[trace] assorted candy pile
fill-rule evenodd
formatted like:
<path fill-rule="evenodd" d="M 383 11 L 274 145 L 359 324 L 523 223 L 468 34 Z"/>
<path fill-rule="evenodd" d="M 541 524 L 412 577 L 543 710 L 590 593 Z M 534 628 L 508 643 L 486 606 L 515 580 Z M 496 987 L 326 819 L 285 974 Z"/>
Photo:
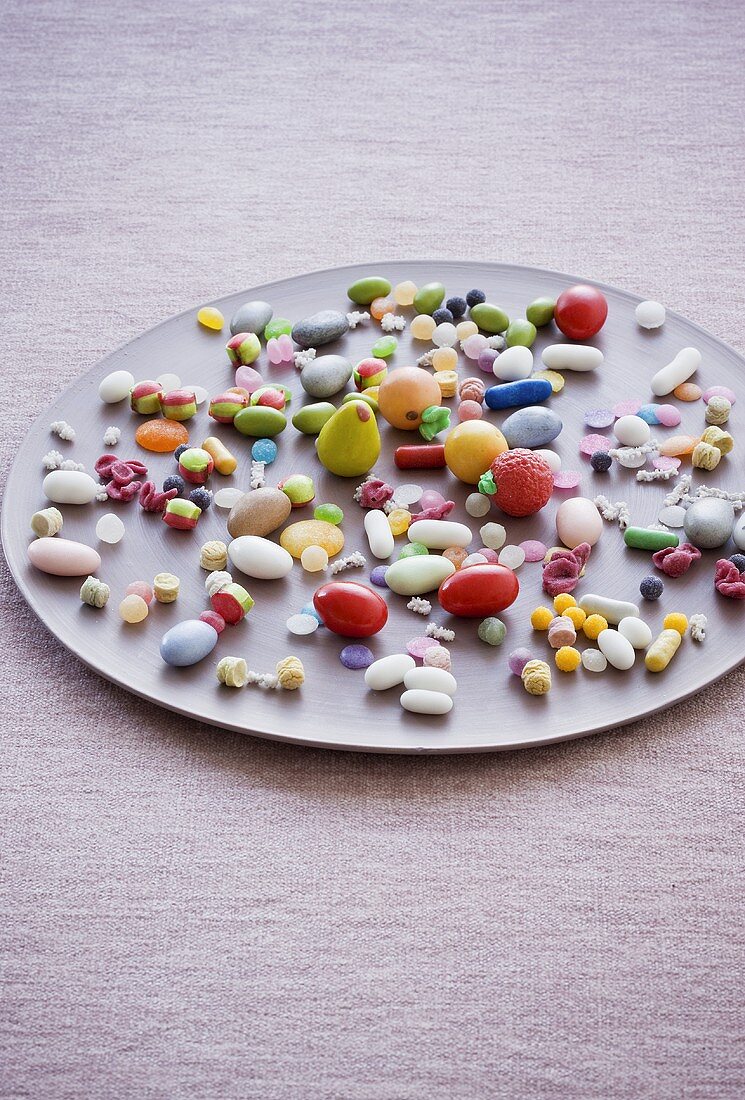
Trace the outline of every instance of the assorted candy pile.
<path fill-rule="evenodd" d="M 292 636 L 311 635 L 320 628 L 353 641 L 339 651 L 343 666 L 364 671 L 365 685 L 375 693 L 402 686 L 401 707 L 427 716 L 449 713 L 457 687 L 449 646 L 456 631 L 433 620 L 400 651 L 377 659 L 361 641 L 384 630 L 397 596 L 402 609 L 429 619 L 434 606 L 456 619 L 476 619 L 478 638 L 492 650 L 504 643 L 509 628 L 500 617 L 519 596 L 518 573 L 526 563 L 541 563 L 539 586 L 552 603 L 535 607 L 529 620 L 537 638 L 543 634 L 550 650 L 514 649 L 505 663 L 531 697 L 545 695 L 552 687 L 552 664 L 558 672 L 630 670 L 640 650 L 649 673 L 667 669 L 687 632 L 701 643 L 708 627 L 703 614 L 668 613 L 655 637 L 636 603 L 594 593 L 572 596 L 592 566 L 592 550 L 611 522 L 628 550 L 649 554 L 649 571 L 639 583 L 639 596 L 651 606 L 663 593 L 664 583 L 700 566 L 703 552 L 733 544 L 737 552 L 716 561 L 711 582 L 724 599 L 745 600 L 745 495 L 693 483 L 681 463 L 711 473 L 730 455 L 735 441 L 726 428 L 737 395 L 722 385 L 703 390 L 692 379 L 702 365 L 700 351 L 686 346 L 650 376 L 649 389 L 657 402 L 634 399 L 586 410 L 577 459 L 602 476 L 615 465 L 633 472 L 637 482 L 676 480 L 651 528 L 633 525 L 626 502 L 579 495 L 563 499 L 555 514 L 557 546 L 533 538 L 510 544 L 506 527 L 487 516 L 509 519 L 536 515 L 555 494 L 578 489 L 583 473 L 565 470 L 552 445 L 565 427 L 551 400 L 560 405 L 567 373 L 599 371 L 605 355 L 588 341 L 603 329 L 609 308 L 601 290 L 582 284 L 527 304 L 524 317 L 512 318 L 479 289 L 448 297 L 442 283 L 392 285 L 383 275 L 357 280 L 347 291 L 352 311 L 328 308 L 296 321 L 275 317 L 269 302 L 249 301 L 232 316 L 226 350 L 232 385 L 211 397 L 202 387 L 184 386 L 175 374 L 139 380 L 123 369 L 106 376 L 99 386 L 99 399 L 112 406 L 127 403 L 140 422 L 134 437 L 143 454 L 173 454 L 174 466 L 159 486 L 149 475 L 146 460 L 101 453 L 92 475 L 54 450 L 43 457 L 43 492 L 50 505 L 32 515 L 28 561 L 48 574 L 84 577 L 79 599 L 102 610 L 110 597 L 98 549 L 60 537 L 64 514 L 57 508 L 112 500 L 159 516 L 174 531 L 192 532 L 211 505 L 224 512 L 226 541 L 211 539 L 195 550 L 195 560 L 207 573 L 205 611 L 166 630 L 160 644 L 161 659 L 173 668 L 191 666 L 210 656 L 225 628 L 237 626 L 251 612 L 255 600 L 231 570 L 247 579 L 277 582 L 299 566 L 306 574 L 329 574 L 285 625 Z M 271 485 L 270 471 L 289 423 L 296 432 L 315 438 L 317 462 L 338 479 L 337 500 L 316 502 L 313 471 L 301 470 Z M 225 687 L 296 690 L 306 677 L 299 657 L 283 657 L 272 672 L 252 671 L 243 657 L 222 656 L 215 677 Z M 180 578 L 164 571 L 148 581 L 136 579 L 123 592 L 118 615 L 127 624 L 143 623 L 155 604 L 177 600 Z M 366 551 L 376 562 L 363 580 L 334 579 L 343 572 L 369 569 L 361 549 L 346 553 L 343 526 L 348 509 L 362 509 Z M 369 354 L 357 362 L 325 349 L 359 326 L 378 324 L 381 335 L 370 340 Z M 262 377 L 262 354 L 270 366 L 295 371 L 309 401 L 290 415 L 293 388 Z M 683 422 L 679 403 L 704 402 L 699 433 L 655 439 L 654 428 L 675 429 Z M 429 345 L 414 365 L 390 365 L 406 324 L 413 339 Z M 200 444 L 189 437 L 202 405 L 211 421 L 235 429 L 234 445 L 202 430 Z M 101 543 L 115 545 L 127 528 L 119 513 L 100 516 L 94 530 Z M 249 485 L 218 485 L 237 471 L 243 436 L 252 439 Z M 464 518 L 479 521 L 478 539 L 446 493 L 449 477 L 469 486 Z M 666 323 L 662 305 L 645 301 L 636 308 L 636 323 L 645 330 Z M 384 446 L 391 450 L 402 481 L 389 485 L 374 470 Z M 442 471 L 443 494 L 405 479 L 417 471 Z M 226 322 L 218 309 L 208 305 L 196 314 L 199 325 L 219 333 Z M 554 326 L 557 337 L 543 348 L 538 369 L 531 349 L 539 332 Z M 60 440 L 74 444 L 76 430 L 62 421 L 50 427 Z M 107 449 L 119 444 L 122 427 L 111 424 L 102 438 Z M 499 427 L 488 419 L 491 410 L 507 413 Z M 390 430 L 413 434 L 406 443 Z"/>

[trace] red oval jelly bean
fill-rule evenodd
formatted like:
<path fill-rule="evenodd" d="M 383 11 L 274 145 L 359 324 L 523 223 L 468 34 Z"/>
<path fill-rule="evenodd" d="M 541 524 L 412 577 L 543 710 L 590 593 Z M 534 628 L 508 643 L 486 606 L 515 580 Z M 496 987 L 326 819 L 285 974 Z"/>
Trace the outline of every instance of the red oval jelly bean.
<path fill-rule="evenodd" d="M 334 633 L 349 637 L 368 637 L 380 631 L 387 621 L 388 611 L 386 602 L 380 595 L 364 585 L 355 581 L 329 582 L 314 593 L 313 603 L 325 626 Z"/>
<path fill-rule="evenodd" d="M 506 567 L 498 564 L 476 564 L 459 570 L 446 579 L 440 586 L 438 593 L 438 599 L 442 608 L 449 613 L 460 617 L 481 618 L 497 614 L 513 604 L 519 592 L 519 582 L 514 572 Z"/>
<path fill-rule="evenodd" d="M 396 466 L 400 469 L 435 469 L 446 467 L 444 444 L 432 444 L 416 445 L 401 445 L 395 450 L 394 459 Z"/>

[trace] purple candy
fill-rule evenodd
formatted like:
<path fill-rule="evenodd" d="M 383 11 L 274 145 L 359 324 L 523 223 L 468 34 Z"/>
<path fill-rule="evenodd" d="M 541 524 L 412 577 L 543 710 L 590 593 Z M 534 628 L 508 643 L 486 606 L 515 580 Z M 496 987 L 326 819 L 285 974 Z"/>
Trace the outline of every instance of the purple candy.
<path fill-rule="evenodd" d="M 368 647 L 358 644 L 353 644 L 342 649 L 339 655 L 341 663 L 347 668 L 351 670 L 367 669 L 375 660 L 374 655 Z"/>
<path fill-rule="evenodd" d="M 730 405 L 734 405 L 736 401 L 736 395 L 732 390 L 724 386 L 712 386 L 705 390 L 702 396 L 703 400 L 708 403 L 711 397 L 716 396 L 723 397 L 730 401 Z"/>
<path fill-rule="evenodd" d="M 436 639 L 425 636 L 420 636 L 410 640 L 406 645 L 407 652 L 416 660 L 422 660 L 427 650 L 435 646 L 439 647 L 441 643 Z"/>
<path fill-rule="evenodd" d="M 676 470 L 681 466 L 681 461 L 679 458 L 663 456 L 653 459 L 652 464 L 655 469 L 664 470 L 672 469 Z"/>
<path fill-rule="evenodd" d="M 519 648 L 510 653 L 508 659 L 508 664 L 511 672 L 517 676 L 521 676 L 523 669 L 528 662 L 533 659 L 531 652 L 524 648 Z"/>
<path fill-rule="evenodd" d="M 431 508 L 438 508 L 446 503 L 445 498 L 437 490 L 427 489 L 422 494 L 418 503 L 423 512 Z M 418 519 L 418 514 L 413 518 Z"/>
<path fill-rule="evenodd" d="M 246 365 L 240 365 L 236 371 L 233 379 L 235 386 L 246 389 L 249 393 L 253 393 L 258 387 L 264 384 L 264 380 L 258 371 L 253 367 Z"/>
<path fill-rule="evenodd" d="M 499 354 L 497 350 L 490 348 L 485 348 L 480 354 L 478 358 L 478 366 L 482 371 L 491 374 L 493 373 L 493 364 Z"/>
<path fill-rule="evenodd" d="M 519 544 L 520 548 L 524 551 L 526 562 L 534 562 L 543 561 L 547 552 L 547 546 L 542 542 L 538 540 L 526 540 Z"/>
<path fill-rule="evenodd" d="M 386 572 L 388 567 L 383 565 L 374 567 L 370 574 L 370 579 L 371 583 L 377 586 L 386 588 L 388 587 L 385 578 Z"/>
<path fill-rule="evenodd" d="M 658 420 L 660 424 L 666 427 L 675 427 L 681 423 L 681 415 L 679 411 L 675 406 L 667 404 L 657 405 L 655 411 Z"/>
<path fill-rule="evenodd" d="M 487 559 L 487 561 L 495 564 L 498 563 L 498 552 L 492 549 L 485 547 L 480 547 L 476 552 L 480 554 Z"/>
<path fill-rule="evenodd" d="M 627 415 L 635 415 L 642 406 L 644 402 L 638 399 L 630 399 L 616 404 L 613 409 L 613 415 L 617 418 Z"/>
<path fill-rule="evenodd" d="M 559 489 L 568 490 L 576 488 L 580 483 L 581 478 L 579 473 L 572 471 L 560 471 L 553 474 L 554 489 Z"/>
<path fill-rule="evenodd" d="M 584 421 L 587 427 L 595 429 L 599 429 L 611 426 L 614 422 L 615 418 L 613 411 L 609 409 L 596 409 L 588 411 L 584 415 Z"/>

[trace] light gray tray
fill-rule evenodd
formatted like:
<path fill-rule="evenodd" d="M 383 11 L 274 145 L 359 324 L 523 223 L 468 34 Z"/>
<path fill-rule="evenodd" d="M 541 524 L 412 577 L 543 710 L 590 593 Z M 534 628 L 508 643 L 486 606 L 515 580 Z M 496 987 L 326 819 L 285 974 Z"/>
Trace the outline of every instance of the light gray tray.
<path fill-rule="evenodd" d="M 288 635 L 285 620 L 308 602 L 323 579 L 297 568 L 281 582 L 245 581 L 257 604 L 243 624 L 226 629 L 211 657 L 190 670 L 167 669 L 157 652 L 163 632 L 180 620 L 197 616 L 207 605 L 198 551 L 204 540 L 226 537 L 226 512 L 211 508 L 193 533 L 174 531 L 134 503 L 64 507 L 64 536 L 96 545 L 94 524 L 105 511 L 118 511 L 127 526 L 124 540 L 114 548 L 101 544 L 101 575 L 113 592 L 106 610 L 97 612 L 78 601 L 79 580 L 48 577 L 27 565 L 30 515 L 46 503 L 41 491 L 43 454 L 53 447 L 92 470 L 108 423 L 123 428 L 116 455 L 143 459 L 157 484 L 176 469 L 172 456 L 144 454 L 132 441 L 140 419 L 122 405 L 102 405 L 97 396 L 98 381 L 113 369 L 129 369 L 137 380 L 171 371 L 214 394 L 232 385 L 233 373 L 223 348 L 229 333 L 210 333 L 197 325 L 196 308 L 163 323 L 110 355 L 77 381 L 36 422 L 21 447 L 7 481 L 2 518 L 2 540 L 10 568 L 27 602 L 58 640 L 92 669 L 154 704 L 232 730 L 323 747 L 388 752 L 470 752 L 524 747 L 582 736 L 639 719 L 695 693 L 745 660 L 744 604 L 715 595 L 712 563 L 735 547 L 709 553 L 683 579 L 667 581 L 662 600 L 644 606 L 645 618 L 656 632 L 666 611 L 705 612 L 710 633 L 702 647 L 687 639 L 666 673 L 654 676 L 645 671 L 642 658 L 630 673 L 555 675 L 549 696 L 530 698 L 507 668 L 507 653 L 521 645 L 552 661 L 544 635 L 534 635 L 527 621 L 532 608 L 543 601 L 540 564 L 525 564 L 519 572 L 521 596 L 503 616 L 509 635 L 500 650 L 478 642 L 476 621 L 452 620 L 435 606 L 432 618 L 455 629 L 458 637 L 450 646 L 458 688 L 454 709 L 446 718 L 422 718 L 402 711 L 398 688 L 378 695 L 365 690 L 362 673 L 345 670 L 337 656 L 347 641 L 322 629 L 306 639 Z M 693 343 L 704 355 L 697 379 L 703 385 L 724 384 L 741 393 L 745 362 L 735 351 L 684 318 L 670 314 L 662 331 L 640 331 L 634 320 L 635 295 L 604 286 L 610 307 L 607 324 L 596 341 L 606 355 L 600 371 L 568 376 L 563 392 L 550 401 L 566 425 L 555 445 L 566 468 L 582 470 L 581 495 L 628 500 L 634 524 L 652 524 L 671 483 L 638 485 L 634 472 L 614 468 L 610 476 L 594 474 L 578 452 L 585 411 L 637 396 L 650 402 L 649 377 L 682 347 Z M 270 301 L 277 316 L 297 319 L 325 307 L 351 309 L 345 288 L 364 273 L 383 273 L 391 282 L 443 280 L 450 295 L 478 286 L 515 317 L 536 297 L 556 294 L 579 279 L 528 267 L 448 262 L 376 263 L 311 273 L 233 295 L 216 303 L 228 319 L 238 304 L 256 297 Z M 340 574 L 340 578 L 366 582 L 372 567 L 353 490 L 360 479 L 337 479 L 315 461 L 313 441 L 289 427 L 279 438 L 279 459 L 267 470 L 269 485 L 294 472 L 310 472 L 316 480 L 316 502 L 335 501 L 344 509 L 345 554 L 359 548 L 368 556 L 369 568 Z M 652 570 L 648 554 L 626 549 L 618 528 L 608 523 L 590 559 L 582 589 L 635 601 L 641 578 Z M 308 679 L 296 693 L 224 689 L 215 680 L 214 667 L 223 654 L 244 655 L 252 668 L 272 672 L 276 661 L 293 652 L 302 658 Z M 469 519 L 462 505 L 468 490 L 446 471 L 398 472 L 392 462 L 393 447 L 419 436 L 395 431 L 381 421 L 383 452 L 375 471 L 395 484 L 412 481 L 440 490 L 458 504 L 453 517 L 471 524 L 477 548 L 480 520 Z M 135 627 L 121 623 L 116 610 L 128 582 L 166 570 L 179 574 L 183 591 L 173 606 L 153 604 L 149 619 Z M 209 434 L 220 435 L 240 460 L 233 478 L 212 477 L 211 488 L 232 484 L 247 488 L 251 440 L 208 419 L 205 404 L 188 427 L 195 446 Z M 406 600 L 385 591 L 391 613 L 385 631 L 367 642 L 377 657 L 402 650 L 407 640 L 422 633 L 426 620 L 405 609 Z M 493 512 L 506 526 L 510 543 L 534 537 L 555 544 L 555 510 L 568 493 L 558 492 L 538 516 L 515 521 Z M 741 490 L 745 485 L 742 457 L 737 447 L 713 475 L 696 472 L 696 481 Z M 356 361 L 368 354 L 381 329 L 368 322 L 331 347 Z M 307 399 L 293 366 L 270 367 L 262 350 L 261 373 L 293 389 L 292 413 Z M 680 429 L 653 429 L 657 437 L 704 430 L 704 405 L 679 403 L 684 418 Z M 412 364 L 429 346 L 410 339 L 407 327 L 390 367 Z M 48 431 L 57 418 L 71 422 L 79 436 L 74 444 L 62 443 Z M 740 446 L 745 437 L 744 399 L 734 407 L 729 426 Z M 539 334 L 534 353 L 561 336 L 552 328 Z M 459 376 L 480 373 L 463 356 Z M 292 522 L 312 513 L 295 511 Z M 487 413 L 498 424 L 505 414 Z"/>

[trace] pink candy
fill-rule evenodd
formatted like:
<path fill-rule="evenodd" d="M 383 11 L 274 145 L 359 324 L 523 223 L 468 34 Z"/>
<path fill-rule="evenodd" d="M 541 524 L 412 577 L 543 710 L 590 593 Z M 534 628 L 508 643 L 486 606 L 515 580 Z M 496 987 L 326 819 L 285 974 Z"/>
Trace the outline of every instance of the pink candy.
<path fill-rule="evenodd" d="M 681 422 L 681 415 L 678 409 L 674 406 L 667 404 L 662 404 L 655 407 L 655 414 L 660 424 L 666 427 L 673 427 L 678 426 Z"/>
<path fill-rule="evenodd" d="M 209 609 L 202 612 L 199 616 L 200 620 L 209 624 L 219 634 L 223 632 L 226 626 L 226 622 L 223 616 L 211 609 Z"/>
<path fill-rule="evenodd" d="M 630 399 L 616 404 L 613 408 L 613 415 L 617 418 L 627 415 L 633 415 L 637 413 L 644 403 L 642 400 L 634 399 Z"/>
<path fill-rule="evenodd" d="M 141 487 L 139 494 L 139 502 L 144 511 L 158 513 L 162 513 L 165 509 L 167 502 L 177 496 L 178 492 L 176 488 L 171 489 L 166 492 L 161 492 L 157 490 L 155 483 L 151 481 L 146 481 Z"/>
<path fill-rule="evenodd" d="M 425 636 L 419 636 L 407 642 L 406 645 L 407 652 L 416 660 L 423 660 L 425 653 L 434 647 L 440 648 L 440 644 L 438 640 Z"/>
<path fill-rule="evenodd" d="M 440 506 L 445 503 L 445 499 L 443 495 L 436 490 L 428 489 L 423 491 L 418 503 L 422 509 L 435 508 Z"/>
<path fill-rule="evenodd" d="M 655 552 L 652 556 L 653 563 L 660 571 L 673 578 L 683 576 L 693 563 L 701 558 L 701 551 L 689 543 L 684 543 L 676 547 L 667 547 Z"/>
<path fill-rule="evenodd" d="M 673 457 L 664 456 L 653 459 L 652 464 L 655 469 L 664 470 L 672 469 L 677 470 L 681 464 L 681 459 Z"/>
<path fill-rule="evenodd" d="M 94 468 L 96 473 L 103 479 L 112 478 L 119 485 L 127 485 L 137 477 L 147 475 L 147 467 L 140 461 L 135 459 L 124 461 L 111 454 L 103 454 L 96 462 Z"/>
<path fill-rule="evenodd" d="M 263 384 L 263 379 L 256 369 L 247 365 L 240 365 L 235 372 L 234 379 L 235 386 L 244 389 L 250 394 L 252 393 Z"/>
<path fill-rule="evenodd" d="M 379 509 L 393 497 L 394 487 L 379 479 L 371 479 L 363 484 L 360 490 L 359 503 L 362 508 L 369 509 Z"/>
<path fill-rule="evenodd" d="M 414 517 L 416 521 L 425 520 L 441 520 L 446 518 L 452 511 L 455 506 L 455 502 L 442 500 L 442 502 L 423 509 Z"/>
<path fill-rule="evenodd" d="M 722 595 L 734 599 L 745 599 L 745 572 L 741 573 L 735 564 L 727 559 L 720 559 L 716 562 L 715 571 L 715 590 Z"/>
<path fill-rule="evenodd" d="M 547 547 L 543 542 L 536 540 L 526 540 L 519 544 L 520 548 L 524 551 L 526 562 L 538 562 L 544 559 L 547 552 Z"/>
<path fill-rule="evenodd" d="M 142 483 L 138 481 L 131 481 L 129 484 L 121 485 L 112 480 L 106 487 L 107 496 L 111 499 L 126 502 L 130 501 L 141 492 Z"/>
<path fill-rule="evenodd" d="M 452 663 L 450 653 L 448 649 L 438 644 L 425 650 L 423 657 L 423 665 L 450 671 Z"/>
<path fill-rule="evenodd" d="M 579 448 L 581 454 L 589 457 L 596 451 L 608 451 L 613 445 L 610 439 L 601 435 L 595 434 L 591 434 L 586 436 L 580 441 Z"/>
<path fill-rule="evenodd" d="M 153 596 L 153 591 L 150 585 L 143 581 L 134 581 L 128 585 L 125 591 L 125 595 L 135 594 L 140 596 L 148 605 L 152 602 Z"/>
<path fill-rule="evenodd" d="M 579 486 L 581 478 L 579 473 L 572 471 L 560 471 L 553 474 L 554 489 L 570 490 Z"/>
<path fill-rule="evenodd" d="M 294 347 L 291 339 L 288 334 L 283 334 L 276 338 L 270 338 L 267 343 L 267 352 L 269 360 L 272 364 L 278 364 L 284 362 L 292 362 L 294 357 Z"/>
<path fill-rule="evenodd" d="M 492 549 L 485 547 L 480 547 L 477 552 L 479 554 L 486 559 L 486 561 L 494 564 L 498 564 L 498 552 Z"/>
<path fill-rule="evenodd" d="M 459 422 L 463 422 L 481 419 L 483 415 L 483 410 L 482 405 L 474 401 L 466 400 L 459 405 L 457 410 Z"/>
<path fill-rule="evenodd" d="M 581 543 L 573 550 L 557 550 L 543 568 L 543 590 L 550 596 L 554 597 L 559 594 L 572 592 L 577 586 L 582 572 L 591 552 L 591 546 L 587 543 Z"/>
<path fill-rule="evenodd" d="M 731 405 L 734 405 L 736 401 L 736 395 L 732 390 L 725 386 L 713 386 L 706 389 L 702 395 L 704 402 L 708 403 L 711 397 L 716 396 L 724 397 L 729 401 Z"/>

